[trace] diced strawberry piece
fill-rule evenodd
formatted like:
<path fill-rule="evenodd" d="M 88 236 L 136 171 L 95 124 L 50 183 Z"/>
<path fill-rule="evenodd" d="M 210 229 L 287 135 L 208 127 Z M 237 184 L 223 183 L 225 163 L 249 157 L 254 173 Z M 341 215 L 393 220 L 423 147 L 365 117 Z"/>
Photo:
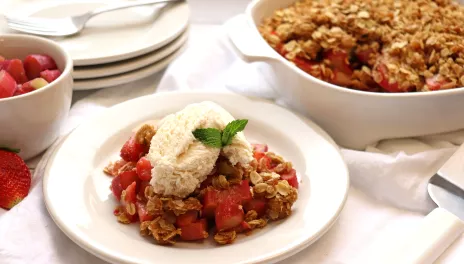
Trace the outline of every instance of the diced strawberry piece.
<path fill-rule="evenodd" d="M 230 200 L 238 204 L 243 204 L 243 203 L 252 199 L 252 196 L 248 180 L 242 180 L 240 184 L 232 185 L 229 189 L 220 191 L 216 189 L 212 188 L 207 188 L 203 197 L 203 215 L 208 218 L 213 217 L 218 204 L 225 200 Z"/>
<path fill-rule="evenodd" d="M 52 70 L 57 69 L 57 67 L 55 61 L 50 56 L 41 54 L 31 54 L 33 55 L 28 55 L 24 60 L 24 67 L 26 71 L 27 77 L 30 79 L 32 79 L 40 77 L 40 73 L 43 71 L 48 70 Z"/>
<path fill-rule="evenodd" d="M 57 69 L 55 70 L 47 70 L 43 71 L 40 73 L 40 77 L 44 78 L 48 83 L 50 83 L 57 79 L 61 74 L 61 71 Z"/>
<path fill-rule="evenodd" d="M 13 96 L 17 88 L 17 86 L 16 82 L 12 76 L 7 72 L 3 70 L 1 71 L 0 72 L 0 99 L 3 98 L 7 98 Z"/>
<path fill-rule="evenodd" d="M 15 95 L 19 95 L 24 94 L 31 92 L 35 90 L 30 84 L 31 83 L 27 82 L 26 83 L 18 85 L 17 84 L 17 88 L 15 92 Z"/>
<path fill-rule="evenodd" d="M 350 66 L 349 61 L 348 53 L 342 50 L 330 50 L 325 52 L 324 53 L 324 59 L 326 59 L 330 61 L 332 66 L 332 68 L 344 73 L 349 74 L 353 71 L 352 70 Z"/>
<path fill-rule="evenodd" d="M 263 153 L 268 151 L 268 145 L 266 144 L 251 144 L 253 148 L 253 152 L 259 152 Z"/>
<path fill-rule="evenodd" d="M 356 48 L 355 54 L 356 58 L 362 63 L 365 64 L 369 64 L 369 61 L 373 59 L 375 57 L 376 51 L 371 48 L 363 49 L 358 48 L 357 50 Z"/>
<path fill-rule="evenodd" d="M 203 216 L 209 218 L 215 217 L 214 216 L 215 212 L 219 199 L 219 191 L 213 188 L 207 188 L 203 197 Z"/>
<path fill-rule="evenodd" d="M 138 196 L 143 200 L 147 199 L 145 197 L 145 191 L 146 187 L 150 186 L 150 182 L 148 181 L 141 181 L 138 185 L 137 183 L 138 191 Z"/>
<path fill-rule="evenodd" d="M 140 158 L 136 165 L 136 170 L 139 178 L 144 181 L 148 181 L 151 180 L 152 176 L 151 172 L 152 168 L 150 161 L 144 157 L 143 157 L 141 158 Z"/>
<path fill-rule="evenodd" d="M 194 210 L 189 210 L 184 214 L 177 216 L 176 221 L 176 225 L 177 227 L 181 227 L 186 226 L 194 222 L 198 219 L 198 212 Z"/>
<path fill-rule="evenodd" d="M 143 156 L 148 152 L 148 146 L 141 144 L 137 143 L 134 137 L 135 136 L 131 136 L 128 141 L 126 141 L 122 148 L 120 152 L 120 156 L 125 160 L 128 161 L 132 161 L 136 162 Z"/>
<path fill-rule="evenodd" d="M 242 228 L 242 229 L 246 230 L 250 230 L 251 228 L 251 227 L 247 222 L 243 221 L 242 221 L 240 225 Z"/>
<path fill-rule="evenodd" d="M 121 200 L 121 204 L 123 207 L 125 211 L 124 213 L 125 213 L 128 219 L 132 222 L 136 222 L 138 218 L 138 216 L 137 211 L 132 215 L 125 209 L 128 208 L 128 204 L 134 204 L 135 206 L 136 200 L 136 190 L 137 184 L 138 183 L 134 182 L 128 186 L 125 190 L 125 196 L 123 200 Z M 137 210 L 137 206 L 136 209 Z"/>
<path fill-rule="evenodd" d="M 233 229 L 238 233 L 242 233 L 248 231 L 252 230 L 251 229 L 251 227 L 247 222 L 243 221 L 238 226 Z"/>
<path fill-rule="evenodd" d="M 123 189 L 121 185 L 121 179 L 119 175 L 115 177 L 114 177 L 112 181 L 110 189 L 112 190 L 113 194 L 117 199 L 119 201 L 120 201 L 122 190 L 123 192 Z"/>
<path fill-rule="evenodd" d="M 7 71 L 15 80 L 18 84 L 22 84 L 28 81 L 24 67 L 22 61 L 18 59 L 11 59 L 13 60 L 9 60 L 3 61 L 3 69 Z"/>
<path fill-rule="evenodd" d="M 132 171 L 125 171 L 120 174 L 120 180 L 122 188 L 125 189 L 130 185 L 135 182 L 139 181 L 139 178 L 137 174 L 134 170 L 130 170 Z"/>
<path fill-rule="evenodd" d="M 294 64 L 304 71 L 308 73 L 311 73 L 313 70 L 314 72 L 314 65 L 315 67 L 316 63 L 311 62 L 307 60 L 297 57 L 293 59 Z"/>
<path fill-rule="evenodd" d="M 233 199 L 226 199 L 218 204 L 215 213 L 215 219 L 216 227 L 218 231 L 231 229 L 239 225 L 244 219 L 244 213 L 241 205 L 237 204 Z"/>
<path fill-rule="evenodd" d="M 441 90 L 443 86 L 449 82 L 440 75 L 438 74 L 434 76 L 426 79 L 426 83 L 429 89 L 433 91 L 437 90 Z"/>
<path fill-rule="evenodd" d="M 204 239 L 208 237 L 207 228 L 207 223 L 206 219 L 200 219 L 199 221 L 192 223 L 188 225 L 184 226 L 181 227 L 181 234 L 180 236 L 182 240 L 186 241 L 199 240 Z"/>
<path fill-rule="evenodd" d="M 254 152 L 253 154 L 255 159 L 261 164 L 262 163 L 264 167 L 268 169 L 272 169 L 273 168 L 272 159 L 268 157 L 265 153 L 259 152 Z M 260 160 L 264 159 L 263 160 L 263 161 Z"/>
<path fill-rule="evenodd" d="M 377 76 L 381 77 L 377 80 L 375 79 L 376 82 L 384 89 L 389 92 L 402 92 L 400 91 L 398 82 L 394 82 L 390 83 L 388 77 L 388 70 L 385 64 L 379 63 L 381 64 L 377 64 L 374 68 L 374 71 L 376 71 L 380 74 Z"/>
<path fill-rule="evenodd" d="M 257 212 L 258 216 L 261 216 L 265 214 L 267 208 L 267 204 L 265 199 L 263 198 L 261 199 L 253 199 L 245 203 L 244 204 L 244 208 L 246 212 L 253 210 Z"/>
<path fill-rule="evenodd" d="M 140 221 L 141 222 L 150 221 L 154 219 L 154 216 L 149 214 L 148 215 L 148 211 L 146 208 L 146 204 L 142 202 L 137 201 L 136 204 L 136 206 L 138 217 Z"/>
<path fill-rule="evenodd" d="M 48 85 L 48 82 L 42 78 L 35 78 L 35 79 L 28 81 L 22 84 L 23 90 L 27 92 L 33 91 L 39 89 Z"/>
<path fill-rule="evenodd" d="M 128 186 L 125 190 L 125 195 L 124 200 L 121 200 L 121 204 L 124 206 L 125 206 L 129 203 L 136 203 L 136 188 L 137 184 L 138 183 L 134 182 Z"/>
<path fill-rule="evenodd" d="M 298 189 L 299 183 L 298 184 L 298 179 L 296 174 L 296 170 L 294 169 L 293 168 L 290 172 L 281 175 L 281 180 L 286 180 L 289 184 L 290 185 L 295 188 Z"/>
<path fill-rule="evenodd" d="M 264 152 L 259 152 L 255 151 L 253 154 L 254 158 L 258 161 L 263 157 L 266 156 Z"/>
<path fill-rule="evenodd" d="M 230 198 L 240 204 L 246 201 L 248 201 L 252 199 L 252 197 L 248 180 L 242 180 L 240 184 L 231 186 L 230 190 L 223 191 L 228 193 L 223 194 L 222 200 L 223 199 Z"/>

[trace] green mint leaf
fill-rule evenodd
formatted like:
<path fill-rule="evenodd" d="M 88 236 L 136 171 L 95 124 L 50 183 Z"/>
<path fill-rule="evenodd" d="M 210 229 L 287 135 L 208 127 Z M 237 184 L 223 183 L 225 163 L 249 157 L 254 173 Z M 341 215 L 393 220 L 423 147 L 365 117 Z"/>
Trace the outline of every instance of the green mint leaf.
<path fill-rule="evenodd" d="M 222 134 L 220 130 L 213 128 L 208 128 L 204 129 L 197 129 L 192 132 L 196 139 L 208 146 L 219 148 L 223 147 L 222 146 L 221 138 Z"/>
<path fill-rule="evenodd" d="M 0 146 L 0 150 L 4 150 L 10 152 L 19 153 L 20 151 L 20 149 L 6 147 L 4 146 Z"/>
<path fill-rule="evenodd" d="M 222 145 L 225 146 L 231 144 L 233 137 L 239 132 L 244 130 L 249 120 L 245 119 L 238 119 L 229 123 L 225 128 L 223 132 L 221 142 L 222 140 Z"/>

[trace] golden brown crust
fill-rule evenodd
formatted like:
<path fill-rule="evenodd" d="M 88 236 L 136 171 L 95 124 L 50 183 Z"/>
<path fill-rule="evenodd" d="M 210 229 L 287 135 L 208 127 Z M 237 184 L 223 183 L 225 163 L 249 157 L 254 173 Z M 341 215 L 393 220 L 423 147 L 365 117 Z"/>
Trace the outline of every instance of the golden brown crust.
<path fill-rule="evenodd" d="M 464 7 L 453 1 L 447 0 L 416 0 L 410 1 L 378 0 L 302 0 L 286 8 L 275 11 L 273 15 L 265 19 L 259 28 L 262 35 L 270 45 L 282 54 L 282 48 L 286 58 L 292 61 L 297 57 L 311 60 L 315 60 L 321 50 L 342 50 L 349 53 L 355 50 L 369 49 L 373 51 L 365 65 L 371 70 L 375 69 L 375 64 L 386 65 L 388 83 L 400 83 L 399 90 L 424 91 L 440 89 L 449 89 L 464 86 L 464 28 L 462 22 L 464 15 Z M 381 81 L 383 77 L 360 69 L 353 74 L 349 87 L 364 90 L 374 85 L 373 80 Z M 436 76 L 441 84 L 438 88 L 425 81 Z M 334 76 L 324 71 L 322 75 L 310 73 L 321 79 L 326 80 Z M 324 60 L 321 64 L 327 64 Z"/>

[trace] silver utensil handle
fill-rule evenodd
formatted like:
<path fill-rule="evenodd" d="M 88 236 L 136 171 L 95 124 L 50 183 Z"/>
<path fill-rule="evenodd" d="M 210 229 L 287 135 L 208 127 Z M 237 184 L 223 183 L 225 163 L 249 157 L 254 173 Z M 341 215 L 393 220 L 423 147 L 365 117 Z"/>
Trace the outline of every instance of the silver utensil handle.
<path fill-rule="evenodd" d="M 148 5 L 159 4 L 157 3 L 175 2 L 182 1 L 180 0 L 141 0 L 139 1 L 135 1 L 127 2 L 112 4 L 99 8 L 95 10 L 90 13 L 90 17 L 106 12 L 122 9 L 133 7 Z"/>
<path fill-rule="evenodd" d="M 454 215 L 442 208 L 436 208 L 424 218 L 421 226 L 405 239 L 400 240 L 393 250 L 394 251 L 389 250 L 381 259 L 381 263 L 388 264 L 394 263 L 397 264 L 432 264 L 464 231 L 464 222 Z"/>

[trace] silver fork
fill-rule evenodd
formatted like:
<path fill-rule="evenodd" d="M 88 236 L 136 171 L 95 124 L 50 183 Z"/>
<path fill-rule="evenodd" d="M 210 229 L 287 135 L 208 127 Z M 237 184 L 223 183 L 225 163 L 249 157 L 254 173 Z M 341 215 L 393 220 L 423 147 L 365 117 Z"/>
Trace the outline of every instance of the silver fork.
<path fill-rule="evenodd" d="M 79 32 L 84 28 L 87 21 L 93 17 L 102 13 L 122 9 L 139 6 L 173 2 L 179 2 L 184 0 L 141 0 L 139 1 L 134 1 L 111 4 L 86 13 L 81 15 L 55 19 L 26 17 L 24 18 L 5 16 L 8 25 L 11 29 L 32 34 L 46 36 L 67 36 L 75 34 Z"/>

